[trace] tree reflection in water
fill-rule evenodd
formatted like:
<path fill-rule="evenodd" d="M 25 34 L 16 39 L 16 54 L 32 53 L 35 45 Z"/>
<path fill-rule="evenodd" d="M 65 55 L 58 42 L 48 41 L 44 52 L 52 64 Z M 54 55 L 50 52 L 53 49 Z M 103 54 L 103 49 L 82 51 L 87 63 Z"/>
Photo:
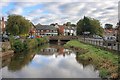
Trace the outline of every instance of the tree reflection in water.
<path fill-rule="evenodd" d="M 46 48 L 48 45 L 49 44 L 42 46 L 41 46 L 30 51 L 28 51 L 16 54 L 12 57 L 10 62 L 8 66 L 8 70 L 13 71 L 21 70 L 24 66 L 29 64 L 31 62 L 37 52 L 38 53 L 42 48 Z"/>
<path fill-rule="evenodd" d="M 95 70 L 94 72 L 94 67 L 88 66 L 87 68 L 87 63 L 83 61 L 83 62 L 78 59 L 77 56 L 76 52 L 73 52 L 75 51 L 71 49 L 67 49 L 62 46 L 58 45 L 50 45 L 52 44 L 48 45 L 40 46 L 39 48 L 33 49 L 35 51 L 32 51 L 24 53 L 17 54 L 13 56 L 10 60 L 11 60 L 8 65 L 4 68 L 3 69 L 3 76 L 9 78 L 9 77 L 28 78 L 42 78 L 51 77 L 64 78 L 62 77 L 69 78 L 76 78 L 80 77 L 83 78 L 87 76 L 88 78 L 92 76 L 93 77 L 98 77 L 98 72 L 97 74 Z M 52 71 L 52 75 L 51 73 Z"/>
<path fill-rule="evenodd" d="M 45 56 L 51 55 L 55 55 L 56 59 L 59 55 L 63 55 L 65 58 L 66 55 L 70 55 L 72 52 L 72 50 L 66 49 L 65 50 L 63 46 L 53 45 L 48 47 L 48 45 L 43 45 L 45 46 L 40 46 L 40 48 L 33 49 L 33 51 L 30 51 L 16 54 L 12 57 L 10 63 L 9 61 L 8 70 L 10 71 L 14 71 L 12 72 L 19 70 L 21 70 L 24 66 L 29 64 L 32 60 L 34 57 L 36 53 L 42 55 L 47 55 Z"/>
<path fill-rule="evenodd" d="M 31 52 L 29 53 L 24 53 L 16 54 L 12 57 L 11 61 L 8 66 L 8 70 L 13 71 L 20 70 L 26 65 L 30 63 L 28 62 L 32 62 L 31 61 L 35 55 L 35 53 Z"/>

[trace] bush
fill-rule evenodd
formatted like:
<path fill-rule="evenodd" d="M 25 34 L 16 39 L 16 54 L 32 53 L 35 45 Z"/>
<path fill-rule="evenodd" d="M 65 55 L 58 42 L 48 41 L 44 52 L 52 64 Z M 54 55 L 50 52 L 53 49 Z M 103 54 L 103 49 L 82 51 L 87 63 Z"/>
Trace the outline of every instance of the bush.
<path fill-rule="evenodd" d="M 26 39 L 24 42 L 24 48 L 29 50 L 37 46 L 38 44 L 38 43 L 36 39 Z"/>
<path fill-rule="evenodd" d="M 43 43 L 47 42 L 46 38 L 42 38 L 30 39 L 23 40 L 25 41 L 23 42 L 20 40 L 15 40 L 15 39 L 11 37 L 11 41 L 10 39 L 11 43 L 10 41 L 13 51 L 14 49 L 14 52 L 18 53 L 24 51 L 32 49 L 38 46 L 39 45 L 43 44 Z"/>
<path fill-rule="evenodd" d="M 42 37 L 44 38 L 36 38 L 38 45 L 48 42 L 48 41 L 47 37 Z"/>
<path fill-rule="evenodd" d="M 23 43 L 19 40 L 15 40 L 15 42 L 13 44 L 13 48 L 14 52 L 18 53 L 23 51 L 23 47 L 24 47 Z"/>
<path fill-rule="evenodd" d="M 11 49 L 13 49 L 13 45 L 15 41 L 14 37 L 12 36 L 10 36 L 10 41 Z"/>

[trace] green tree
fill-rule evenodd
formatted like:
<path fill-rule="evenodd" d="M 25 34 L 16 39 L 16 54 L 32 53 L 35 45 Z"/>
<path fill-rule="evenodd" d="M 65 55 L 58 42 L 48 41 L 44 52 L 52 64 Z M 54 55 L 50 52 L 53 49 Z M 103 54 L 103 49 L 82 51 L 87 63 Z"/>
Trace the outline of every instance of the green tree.
<path fill-rule="evenodd" d="M 16 35 L 27 34 L 29 33 L 30 29 L 32 26 L 31 22 L 23 17 L 19 15 L 9 15 L 7 20 L 6 31 L 12 34 L 12 35 Z"/>
<path fill-rule="evenodd" d="M 111 24 L 105 24 L 105 29 L 113 29 L 113 25 Z"/>
<path fill-rule="evenodd" d="M 64 25 L 73 27 L 77 27 L 76 26 L 75 24 L 71 24 L 71 22 L 67 22 L 67 23 L 62 24 Z"/>
<path fill-rule="evenodd" d="M 19 34 L 19 29 L 18 25 L 13 25 L 13 31 L 11 31 L 12 34 L 17 35 Z"/>
<path fill-rule="evenodd" d="M 99 21 L 95 19 L 89 17 L 85 17 L 84 15 L 84 18 L 79 20 L 77 23 L 77 34 L 79 35 L 83 35 L 83 32 L 90 32 L 91 35 L 96 34 L 102 36 L 103 30 L 103 28 L 101 26 Z"/>
<path fill-rule="evenodd" d="M 71 26 L 71 22 L 67 22 L 66 25 L 67 26 Z"/>

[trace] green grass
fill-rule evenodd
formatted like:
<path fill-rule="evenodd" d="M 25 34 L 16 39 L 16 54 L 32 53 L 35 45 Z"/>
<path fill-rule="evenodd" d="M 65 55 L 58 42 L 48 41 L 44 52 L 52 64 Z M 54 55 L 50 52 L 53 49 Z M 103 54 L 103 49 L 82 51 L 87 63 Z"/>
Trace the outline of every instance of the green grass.
<path fill-rule="evenodd" d="M 81 48 L 85 50 L 86 50 L 88 51 L 84 54 L 79 54 L 78 57 L 79 58 L 86 61 L 89 59 L 93 60 L 90 62 L 97 67 L 100 71 L 100 76 L 104 77 L 108 75 L 108 72 L 110 77 L 114 77 L 113 73 L 114 74 L 117 74 L 118 68 L 118 55 L 116 55 L 111 52 L 103 50 L 99 48 L 97 48 L 94 46 L 82 43 L 76 40 L 73 40 L 68 42 L 63 46 L 68 47 L 73 46 L 74 47 Z"/>

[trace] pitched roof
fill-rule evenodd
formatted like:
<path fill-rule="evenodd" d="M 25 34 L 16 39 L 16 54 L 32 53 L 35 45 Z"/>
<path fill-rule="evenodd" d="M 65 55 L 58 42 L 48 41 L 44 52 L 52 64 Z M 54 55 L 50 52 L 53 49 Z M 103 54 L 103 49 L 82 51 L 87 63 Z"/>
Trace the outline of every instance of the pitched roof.
<path fill-rule="evenodd" d="M 69 26 L 65 26 L 65 29 L 74 30 L 76 30 L 76 27 Z"/>
<path fill-rule="evenodd" d="M 57 29 L 53 26 L 51 25 L 41 25 L 39 24 L 35 26 L 36 29 L 43 30 L 54 30 Z"/>

